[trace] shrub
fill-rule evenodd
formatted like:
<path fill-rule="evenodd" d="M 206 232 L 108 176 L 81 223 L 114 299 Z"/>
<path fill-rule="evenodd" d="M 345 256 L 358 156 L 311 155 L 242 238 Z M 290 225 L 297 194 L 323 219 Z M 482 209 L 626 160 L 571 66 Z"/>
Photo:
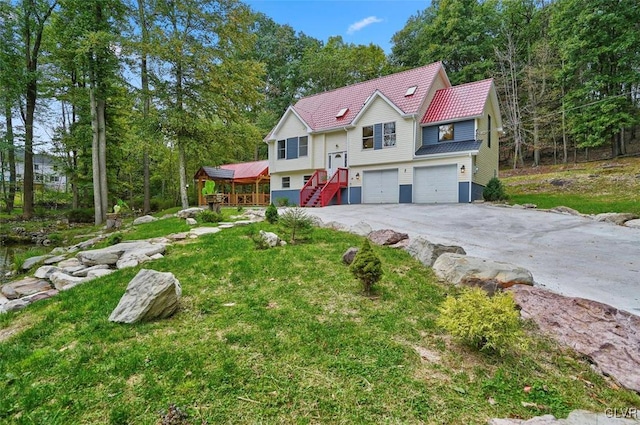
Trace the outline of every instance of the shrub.
<path fill-rule="evenodd" d="M 501 355 L 510 350 L 525 348 L 525 341 L 518 310 L 511 294 L 504 292 L 497 293 L 491 297 L 483 290 L 479 288 L 468 288 L 458 298 L 451 296 L 447 297 L 440 309 L 440 315 L 437 320 L 437 324 L 445 329 L 456 338 L 477 349 L 497 352 Z"/>
<path fill-rule="evenodd" d="M 277 203 L 279 207 L 286 207 L 290 205 L 290 202 L 288 198 L 281 197 L 276 200 L 276 204 Z"/>
<path fill-rule="evenodd" d="M 313 221 L 302 208 L 293 208 L 288 210 L 279 217 L 278 221 L 286 233 L 290 234 L 290 242 L 295 243 L 298 236 L 302 233 L 307 233 L 313 226 Z"/>
<path fill-rule="evenodd" d="M 383 274 L 382 265 L 380 260 L 374 252 L 367 238 L 363 244 L 350 267 L 352 272 L 355 276 L 362 283 L 365 294 L 370 295 L 375 284 L 380 280 Z"/>
<path fill-rule="evenodd" d="M 67 214 L 67 218 L 70 223 L 94 223 L 94 209 L 71 209 Z"/>
<path fill-rule="evenodd" d="M 205 223 L 219 223 L 219 222 L 224 220 L 224 217 L 222 213 L 217 212 L 209 210 L 203 210 L 202 212 L 198 213 L 197 217 L 196 217 L 198 222 Z"/>
<path fill-rule="evenodd" d="M 112 233 L 107 239 L 106 241 L 109 246 L 114 245 L 119 243 L 122 242 L 123 238 L 123 237 L 122 233 L 118 232 L 114 233 Z"/>
<path fill-rule="evenodd" d="M 485 201 L 497 201 L 506 200 L 507 196 L 505 192 L 504 187 L 502 183 L 497 177 L 493 177 L 486 186 L 483 190 L 483 197 Z"/>
<path fill-rule="evenodd" d="M 277 222 L 279 217 L 277 209 L 273 203 L 271 203 L 268 207 L 265 212 L 265 217 L 267 221 L 271 224 L 273 224 Z"/>

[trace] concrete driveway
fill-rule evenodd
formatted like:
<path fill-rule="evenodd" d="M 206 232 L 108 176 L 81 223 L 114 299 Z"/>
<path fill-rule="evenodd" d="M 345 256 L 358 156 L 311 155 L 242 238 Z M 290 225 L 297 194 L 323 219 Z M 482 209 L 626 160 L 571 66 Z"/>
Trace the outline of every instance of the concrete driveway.
<path fill-rule="evenodd" d="M 374 230 L 388 228 L 407 233 L 412 237 L 421 235 L 433 242 L 463 246 L 468 255 L 508 262 L 527 268 L 532 272 L 537 285 L 568 296 L 582 297 L 602 302 L 640 316 L 640 229 L 633 229 L 606 223 L 599 223 L 590 219 L 541 211 L 506 208 L 483 204 L 420 205 L 402 204 L 398 205 L 350 205 L 334 206 L 308 210 L 325 222 L 334 221 L 347 225 L 352 225 L 360 221 L 368 223 Z"/>

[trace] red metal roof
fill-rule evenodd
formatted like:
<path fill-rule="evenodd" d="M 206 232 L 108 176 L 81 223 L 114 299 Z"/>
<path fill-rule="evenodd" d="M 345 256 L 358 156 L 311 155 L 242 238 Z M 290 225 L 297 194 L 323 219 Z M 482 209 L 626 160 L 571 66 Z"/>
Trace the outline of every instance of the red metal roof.
<path fill-rule="evenodd" d="M 251 179 L 255 179 L 260 176 L 269 174 L 268 169 L 268 160 L 264 160 L 262 161 L 258 161 L 242 163 L 230 164 L 221 165 L 220 168 L 233 171 L 233 180 Z"/>
<path fill-rule="evenodd" d="M 300 99 L 293 107 L 303 120 L 310 126 L 313 131 L 320 131 L 351 124 L 353 120 L 361 111 L 369 97 L 378 91 L 388 99 L 405 114 L 416 113 L 422 104 L 435 78 L 442 67 L 441 61 L 432 64 L 329 91 Z M 405 96 L 408 88 L 417 85 L 417 89 L 413 95 Z M 343 108 L 348 108 L 344 116 L 337 118 L 336 116 Z"/>
<path fill-rule="evenodd" d="M 482 114 L 491 88 L 493 83 L 493 79 L 489 79 L 476 82 L 468 83 L 443 89 L 437 91 L 421 122 L 423 124 L 427 124 L 478 116 Z"/>

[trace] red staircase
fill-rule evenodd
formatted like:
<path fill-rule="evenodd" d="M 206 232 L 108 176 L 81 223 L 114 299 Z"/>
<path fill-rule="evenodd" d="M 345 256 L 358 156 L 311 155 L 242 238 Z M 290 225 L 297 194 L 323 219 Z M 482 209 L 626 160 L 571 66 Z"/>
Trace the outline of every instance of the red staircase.
<path fill-rule="evenodd" d="M 348 169 L 344 168 L 339 168 L 327 182 L 327 172 L 324 170 L 317 170 L 301 190 L 300 195 L 300 206 L 305 207 L 322 207 L 327 206 L 337 193 L 337 202 L 341 205 L 341 189 L 348 187 Z"/>

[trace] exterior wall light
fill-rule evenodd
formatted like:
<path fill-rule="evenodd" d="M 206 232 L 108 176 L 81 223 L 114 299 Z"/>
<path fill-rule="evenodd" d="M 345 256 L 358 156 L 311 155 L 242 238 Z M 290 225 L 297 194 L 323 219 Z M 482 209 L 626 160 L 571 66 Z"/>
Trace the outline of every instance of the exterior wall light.
<path fill-rule="evenodd" d="M 465 165 L 462 165 L 460 169 L 460 171 L 463 175 L 464 174 L 466 170 Z"/>
<path fill-rule="evenodd" d="M 360 174 L 358 171 L 355 176 L 355 177 L 358 181 L 360 178 Z"/>

